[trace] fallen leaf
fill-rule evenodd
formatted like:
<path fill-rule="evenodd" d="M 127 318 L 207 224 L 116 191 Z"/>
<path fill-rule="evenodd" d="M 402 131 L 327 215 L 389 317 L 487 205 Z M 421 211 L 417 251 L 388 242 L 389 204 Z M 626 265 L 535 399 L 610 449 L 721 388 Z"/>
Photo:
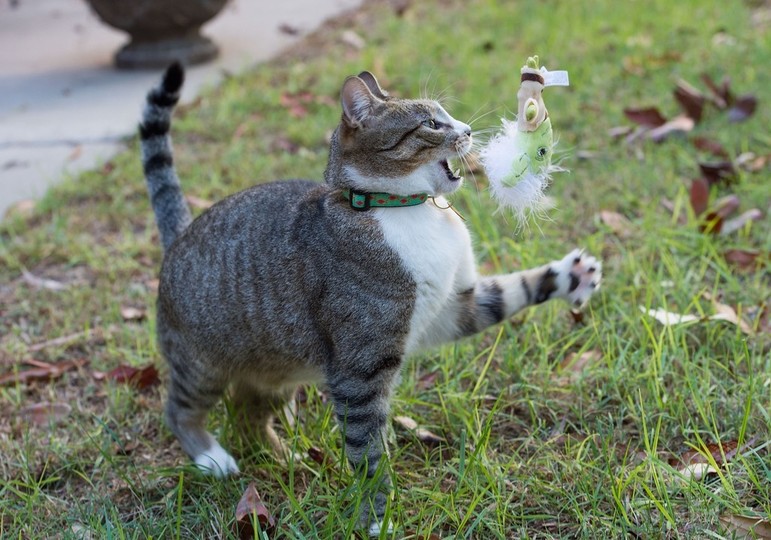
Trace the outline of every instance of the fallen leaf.
<path fill-rule="evenodd" d="M 701 78 L 712 94 L 711 99 L 713 103 L 717 108 L 723 110 L 733 103 L 733 97 L 730 90 L 730 80 L 727 76 L 723 78 L 719 86 L 708 74 L 704 73 Z"/>
<path fill-rule="evenodd" d="M 684 115 L 680 115 L 655 128 L 654 128 L 647 132 L 647 137 L 658 143 L 663 141 L 670 136 L 674 135 L 687 133 L 694 129 L 695 123 L 694 119 Z"/>
<path fill-rule="evenodd" d="M 593 348 L 592 350 L 585 351 L 579 354 L 574 352 L 567 355 L 565 359 L 561 363 L 561 368 L 566 371 L 568 370 L 577 373 L 582 372 L 589 363 L 593 363 L 602 358 L 602 352 Z"/>
<path fill-rule="evenodd" d="M 729 184 L 737 180 L 738 176 L 737 171 L 732 162 L 725 160 L 727 161 L 711 162 L 699 162 L 698 165 L 703 175 L 710 183 L 710 185 L 721 183 Z"/>
<path fill-rule="evenodd" d="M 23 407 L 19 412 L 20 416 L 31 423 L 38 425 L 47 425 L 50 423 L 55 423 L 61 421 L 69 415 L 72 409 L 69 404 L 58 402 L 55 403 L 43 402 Z"/>
<path fill-rule="evenodd" d="M 612 232 L 621 238 L 627 238 L 633 234 L 633 225 L 626 217 L 614 211 L 602 210 L 600 213 L 600 218 L 602 222 L 610 228 Z"/>
<path fill-rule="evenodd" d="M 22 277 L 25 282 L 34 288 L 42 289 L 46 289 L 54 291 L 61 291 L 67 289 L 67 285 L 59 281 L 37 277 L 25 269 L 22 269 Z"/>
<path fill-rule="evenodd" d="M 88 360 L 84 359 L 78 359 L 76 360 L 68 360 L 55 363 L 48 363 L 29 360 L 24 362 L 36 366 L 32 369 L 27 369 L 0 375 L 0 386 L 15 385 L 26 383 L 33 381 L 50 381 L 60 378 L 65 372 L 76 369 L 88 364 Z"/>
<path fill-rule="evenodd" d="M 701 318 L 697 316 L 688 314 L 680 314 L 661 309 L 648 309 L 643 306 L 639 306 L 640 310 L 659 321 L 661 323 L 667 326 L 672 326 L 684 323 L 692 322 L 701 320 Z"/>
<path fill-rule="evenodd" d="M 700 482 L 711 475 L 714 475 L 718 473 L 717 469 L 716 469 L 707 463 L 693 463 L 695 464 L 690 464 L 683 467 L 678 470 L 685 480 Z"/>
<path fill-rule="evenodd" d="M 706 99 L 704 95 L 698 90 L 685 81 L 681 80 L 677 84 L 673 93 L 675 98 L 689 117 L 693 119 L 697 124 L 701 120 L 703 109 Z"/>
<path fill-rule="evenodd" d="M 405 429 L 410 431 L 417 430 L 418 426 L 417 422 L 413 419 L 409 417 L 403 416 L 395 416 L 392 420 Z"/>
<path fill-rule="evenodd" d="M 189 205 L 195 208 L 202 209 L 207 209 L 211 207 L 214 203 L 211 201 L 191 195 L 185 195 L 185 198 Z"/>
<path fill-rule="evenodd" d="M 580 310 L 572 309 L 571 308 L 568 312 L 574 325 L 576 324 L 580 324 L 584 322 L 584 312 Z"/>
<path fill-rule="evenodd" d="M 729 462 L 736 456 L 738 448 L 738 441 L 728 441 L 726 442 L 706 444 L 704 448 L 688 450 L 680 456 L 680 462 L 687 465 L 711 463 L 707 455 L 708 453 L 719 466 Z M 750 445 L 755 441 L 751 439 L 745 446 Z"/>
<path fill-rule="evenodd" d="M 418 380 L 416 387 L 419 390 L 428 390 L 434 386 L 440 374 L 440 371 L 432 371 L 421 376 Z"/>
<path fill-rule="evenodd" d="M 151 363 L 143 367 L 139 368 L 126 365 L 120 365 L 102 376 L 105 378 L 111 380 L 117 383 L 123 383 L 133 385 L 139 389 L 143 389 L 160 383 L 159 375 L 157 370 Z M 95 372 L 94 377 L 99 379 L 99 373 Z"/>
<path fill-rule="evenodd" d="M 608 131 L 608 135 L 613 138 L 618 138 L 626 136 L 631 133 L 634 129 L 630 126 L 617 126 L 619 127 L 610 128 Z"/>
<path fill-rule="evenodd" d="M 701 226 L 701 231 L 716 234 L 720 233 L 726 219 L 737 210 L 740 204 L 738 197 L 735 195 L 728 195 L 716 201 L 714 209 L 707 213 Z"/>
<path fill-rule="evenodd" d="M 731 249 L 724 252 L 724 257 L 729 264 L 745 271 L 754 269 L 759 264 L 757 260 L 761 252 L 757 250 L 739 249 Z"/>
<path fill-rule="evenodd" d="M 259 529 L 265 531 L 275 528 L 276 524 L 275 518 L 271 515 L 262 501 L 259 494 L 256 489 L 255 483 L 251 482 L 247 487 L 236 507 L 236 518 L 235 527 L 237 536 L 243 540 L 259 538 L 258 532 L 254 527 L 254 519 L 259 523 Z"/>
<path fill-rule="evenodd" d="M 129 306 L 125 306 L 120 309 L 121 316 L 125 322 L 133 321 L 138 322 L 144 320 L 146 317 L 146 311 L 143 309 L 136 308 Z"/>
<path fill-rule="evenodd" d="M 731 122 L 741 122 L 746 120 L 754 114 L 757 106 L 757 98 L 752 95 L 739 96 L 728 111 L 728 120 Z"/>
<path fill-rule="evenodd" d="M 744 152 L 737 157 L 735 161 L 736 166 L 746 171 L 754 173 L 759 171 L 766 167 L 770 156 L 768 155 L 757 156 L 752 152 Z"/>
<path fill-rule="evenodd" d="M 318 464 L 323 466 L 327 464 L 328 460 L 326 456 L 322 450 L 316 447 L 311 446 L 307 451 L 309 458 Z"/>
<path fill-rule="evenodd" d="M 428 444 L 435 444 L 444 441 L 443 438 L 424 428 L 418 428 L 414 430 L 415 436 L 422 442 Z"/>
<path fill-rule="evenodd" d="M 692 144 L 698 149 L 709 153 L 718 157 L 728 159 L 729 155 L 721 143 L 701 136 L 692 138 Z"/>
<path fill-rule="evenodd" d="M 707 210 L 709 197 L 709 183 L 704 179 L 700 178 L 692 180 L 690 191 L 690 202 L 695 215 L 699 216 Z"/>
<path fill-rule="evenodd" d="M 721 320 L 726 321 L 738 326 L 742 332 L 748 335 L 752 335 L 754 332 L 748 323 L 741 318 L 732 306 L 722 303 L 715 298 L 710 294 L 705 292 L 703 296 L 707 299 L 711 300 L 716 313 L 708 318 L 712 320 Z"/>
<path fill-rule="evenodd" d="M 757 221 L 763 218 L 763 213 L 758 209 L 751 209 L 744 212 L 737 217 L 729 220 L 724 221 L 720 234 L 723 235 L 727 235 L 744 228 L 747 223 L 753 221 Z"/>
<path fill-rule="evenodd" d="M 628 119 L 637 125 L 648 128 L 655 128 L 666 123 L 666 118 L 661 114 L 657 108 L 653 107 L 649 107 L 645 108 L 625 108 L 623 112 Z"/>
<path fill-rule="evenodd" d="M 767 517 L 761 516 L 742 515 L 725 513 L 720 516 L 719 520 L 724 527 L 732 533 L 732 538 L 739 539 L 750 539 L 754 540 L 763 539 L 771 539 L 771 522 Z"/>

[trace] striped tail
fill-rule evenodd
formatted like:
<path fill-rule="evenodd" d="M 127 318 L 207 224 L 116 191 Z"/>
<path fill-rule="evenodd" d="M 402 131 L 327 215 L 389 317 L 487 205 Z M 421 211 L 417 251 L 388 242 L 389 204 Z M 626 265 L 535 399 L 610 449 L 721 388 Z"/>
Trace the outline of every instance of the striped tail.
<path fill-rule="evenodd" d="M 191 223 L 191 214 L 181 190 L 180 183 L 173 164 L 171 137 L 169 133 L 172 113 L 180 95 L 180 90 L 184 81 L 184 71 L 181 65 L 175 61 L 166 71 L 160 84 L 148 93 L 139 130 L 141 141 L 142 161 L 149 194 L 159 230 L 164 251 L 168 249 L 175 239 Z"/>

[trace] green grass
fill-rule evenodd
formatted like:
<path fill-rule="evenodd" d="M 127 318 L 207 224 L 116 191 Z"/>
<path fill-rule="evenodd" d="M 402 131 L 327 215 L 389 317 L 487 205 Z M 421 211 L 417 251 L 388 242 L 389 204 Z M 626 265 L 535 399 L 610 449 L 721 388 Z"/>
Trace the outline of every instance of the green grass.
<path fill-rule="evenodd" d="M 667 117 L 678 112 L 670 91 L 681 77 L 700 87 L 699 74 L 730 75 L 735 93 L 756 93 L 760 108 L 748 122 L 733 124 L 712 107 L 692 134 L 719 139 L 734 157 L 743 152 L 771 154 L 769 7 L 755 1 L 614 2 L 415 1 L 400 18 L 383 5 L 368 5 L 360 15 L 330 26 L 285 57 L 228 80 L 177 115 L 174 127 L 176 160 L 186 193 L 213 201 L 267 178 L 322 177 L 329 133 L 338 120 L 337 94 L 344 76 L 371 68 L 388 91 L 401 96 L 446 94 L 449 111 L 462 121 L 479 115 L 474 129 L 496 127 L 499 117 L 516 108 L 519 68 L 527 56 L 537 52 L 549 68 L 570 70 L 571 88 L 547 90 L 545 97 L 570 173 L 556 176 L 551 194 L 559 204 L 551 220 L 520 234 L 494 207 L 479 173 L 455 200 L 476 238 L 479 263 L 486 273 L 539 265 L 579 246 L 604 259 L 604 284 L 580 323 L 574 323 L 563 304 L 542 306 L 476 337 L 426 353 L 406 364 L 393 408 L 446 440 L 429 446 L 396 425 L 389 473 L 396 487 L 391 512 L 399 527 L 394 537 L 489 538 L 731 538 L 718 519 L 721 514 L 754 512 L 771 518 L 771 341 L 767 332 L 746 336 L 730 323 L 705 321 L 667 328 L 640 313 L 639 306 L 712 314 L 704 293 L 721 294 L 724 303 L 739 307 L 750 321 L 770 295 L 771 222 L 767 217 L 728 237 L 705 235 L 688 208 L 688 186 L 705 157 L 684 137 L 640 145 L 639 152 L 608 137 L 607 129 L 624 124 L 624 106 L 657 105 Z M 342 459 L 341 438 L 321 393 L 309 388 L 296 426 L 283 429 L 298 452 L 315 446 L 327 459 L 323 466 L 310 459 L 283 465 L 238 436 L 222 404 L 211 416 L 211 427 L 240 460 L 242 475 L 221 482 L 196 475 L 162 422 L 162 387 L 140 390 L 93 379 L 92 371 L 155 362 L 166 373 L 153 340 L 154 283 L 162 253 L 142 178 L 136 141 L 106 166 L 51 189 L 31 216 L 11 218 L 0 225 L 0 365 L 4 374 L 21 360 L 89 359 L 90 364 L 55 381 L 0 388 L 0 538 L 233 538 L 234 507 L 251 480 L 280 524 L 270 538 L 344 538 L 352 529 L 358 496 Z M 674 458 L 717 441 L 752 442 L 707 482 L 681 480 Z M 755 174 L 743 172 L 735 186 L 713 188 L 712 199 L 735 192 L 745 208 L 769 209 L 768 167 Z M 73 409 L 64 420 L 39 427 L 24 420 L 21 409 L 39 402 L 67 402 Z M 729 248 L 756 249 L 766 254 L 756 271 L 738 272 L 722 255 Z M 308 91 L 315 97 L 304 118 L 292 118 L 280 103 L 281 94 Z M 623 213 L 634 225 L 629 237 L 620 238 L 596 217 L 601 209 Z M 22 269 L 71 284 L 65 292 L 34 289 L 19 279 Z M 30 352 L 28 345 L 94 328 L 109 329 L 98 336 Z M 562 364 L 569 353 L 598 350 L 602 354 L 577 373 Z M 146 322 L 124 323 L 119 308 L 129 305 L 149 310 Z M 366 48 L 354 50 L 339 38 L 350 27 L 366 39 Z M 659 204 L 663 196 L 683 208 L 688 222 L 683 225 Z M 420 387 L 420 378 L 435 371 L 435 383 Z M 595 152 L 593 159 L 577 160 L 578 152 Z"/>

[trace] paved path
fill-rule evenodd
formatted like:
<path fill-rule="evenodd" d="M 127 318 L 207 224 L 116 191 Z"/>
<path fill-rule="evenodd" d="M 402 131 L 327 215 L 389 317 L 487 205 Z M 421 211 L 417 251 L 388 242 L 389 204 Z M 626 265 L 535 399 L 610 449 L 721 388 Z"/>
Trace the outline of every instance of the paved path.
<path fill-rule="evenodd" d="M 159 72 L 121 72 L 112 68 L 112 55 L 127 39 L 126 35 L 103 24 L 89 10 L 84 0 L 0 0 L 0 219 L 8 207 L 17 201 L 41 196 L 47 187 L 64 176 L 96 166 L 121 148 L 121 139 L 135 130 L 144 94 L 159 76 Z M 206 26 L 203 32 L 221 47 L 219 60 L 189 70 L 182 101 L 190 101 L 203 86 L 216 83 L 223 71 L 234 72 L 270 58 L 330 17 L 360 5 L 361 0 L 232 0 L 223 12 Z M 300 32 L 294 36 L 280 30 L 282 24 Z"/>

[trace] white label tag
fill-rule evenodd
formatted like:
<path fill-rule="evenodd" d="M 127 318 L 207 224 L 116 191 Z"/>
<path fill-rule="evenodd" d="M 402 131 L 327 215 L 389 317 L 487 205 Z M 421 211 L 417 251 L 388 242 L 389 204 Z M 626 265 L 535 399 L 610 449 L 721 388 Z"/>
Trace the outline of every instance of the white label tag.
<path fill-rule="evenodd" d="M 548 71 L 544 66 L 540 70 L 545 82 L 544 85 L 545 87 L 552 86 L 569 86 L 569 79 L 567 71 Z"/>

